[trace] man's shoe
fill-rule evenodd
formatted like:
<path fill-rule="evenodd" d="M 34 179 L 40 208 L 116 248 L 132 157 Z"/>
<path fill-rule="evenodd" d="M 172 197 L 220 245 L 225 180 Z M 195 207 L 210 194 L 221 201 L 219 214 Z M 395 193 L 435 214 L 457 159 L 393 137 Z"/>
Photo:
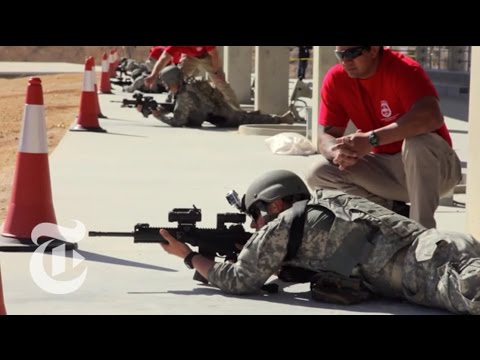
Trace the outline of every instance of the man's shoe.
<path fill-rule="evenodd" d="M 410 210 L 410 206 L 405 203 L 406 202 L 397 201 L 393 201 L 392 211 L 396 212 L 398 214 L 408 218 L 409 216 Z"/>
<path fill-rule="evenodd" d="M 295 122 L 295 118 L 292 112 L 291 111 L 287 111 L 286 113 L 279 117 L 280 119 L 280 123 L 287 124 L 292 124 Z"/>

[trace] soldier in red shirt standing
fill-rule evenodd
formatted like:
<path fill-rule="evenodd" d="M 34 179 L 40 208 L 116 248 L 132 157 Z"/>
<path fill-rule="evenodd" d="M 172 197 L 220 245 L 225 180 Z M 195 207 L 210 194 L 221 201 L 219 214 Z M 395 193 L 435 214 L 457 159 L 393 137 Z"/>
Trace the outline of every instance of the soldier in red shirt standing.
<path fill-rule="evenodd" d="M 215 86 L 223 95 L 230 106 L 236 110 L 241 110 L 237 97 L 230 86 L 226 81 L 217 48 L 214 46 L 166 46 L 162 54 L 156 63 L 152 71 L 151 75 L 146 78 L 145 82 L 147 86 L 153 85 L 161 70 L 175 57 L 183 54 L 184 55 L 180 63 L 182 70 L 187 77 L 192 76 L 198 68 L 203 69 L 208 75 L 210 79 Z"/>
<path fill-rule="evenodd" d="M 440 108 L 438 94 L 427 74 L 416 61 L 401 54 L 379 46 L 337 46 L 335 53 L 340 62 L 331 68 L 325 77 L 321 91 L 321 103 L 318 122 L 321 126 L 318 141 L 321 159 L 313 165 L 307 176 L 307 182 L 311 188 L 324 188 L 339 189 L 351 194 L 361 196 L 391 209 L 401 202 L 410 203 L 409 217 L 428 228 L 436 227 L 434 216 L 440 197 L 453 189 L 461 180 L 461 164 L 452 146 L 452 142 Z M 358 129 L 355 134 L 344 136 L 345 130 L 350 119 Z"/>

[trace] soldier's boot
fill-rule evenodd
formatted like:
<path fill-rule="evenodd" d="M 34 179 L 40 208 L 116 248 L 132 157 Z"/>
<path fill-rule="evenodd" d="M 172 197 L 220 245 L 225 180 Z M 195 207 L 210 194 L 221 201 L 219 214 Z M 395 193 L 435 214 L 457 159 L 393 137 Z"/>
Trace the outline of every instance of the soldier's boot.
<path fill-rule="evenodd" d="M 279 123 L 282 124 L 292 124 L 295 122 L 295 118 L 292 112 L 291 111 L 287 111 L 286 113 L 279 117 Z"/>
<path fill-rule="evenodd" d="M 392 210 L 393 211 L 398 214 L 408 218 L 410 213 L 410 206 L 405 203 L 406 202 L 396 201 L 394 199 L 393 203 Z"/>

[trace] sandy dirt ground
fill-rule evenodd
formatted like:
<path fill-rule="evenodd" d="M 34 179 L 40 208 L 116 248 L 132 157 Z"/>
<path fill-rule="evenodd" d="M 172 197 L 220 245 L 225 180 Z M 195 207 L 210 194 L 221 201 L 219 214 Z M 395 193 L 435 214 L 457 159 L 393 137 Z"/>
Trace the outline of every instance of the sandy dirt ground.
<path fill-rule="evenodd" d="M 0 224 L 5 220 L 7 208 L 9 203 L 20 133 L 22 126 L 26 91 L 29 77 L 24 78 L 0 79 L 0 197 Z M 41 76 L 44 97 L 45 113 L 49 153 L 53 151 L 69 127 L 75 123 L 75 119 L 78 113 L 83 80 L 83 74 L 65 74 Z"/>

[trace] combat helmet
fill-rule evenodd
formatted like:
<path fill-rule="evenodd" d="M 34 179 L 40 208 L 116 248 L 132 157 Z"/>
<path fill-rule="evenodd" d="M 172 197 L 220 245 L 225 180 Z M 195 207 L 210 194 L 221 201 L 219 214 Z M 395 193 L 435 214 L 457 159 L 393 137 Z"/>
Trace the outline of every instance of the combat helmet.
<path fill-rule="evenodd" d="M 170 65 L 161 70 L 159 79 L 164 82 L 167 86 L 173 85 L 177 85 L 181 83 L 182 83 L 184 77 L 183 73 L 180 68 L 179 68 L 175 65 Z"/>
<path fill-rule="evenodd" d="M 308 199 L 310 196 L 310 192 L 302 179 L 296 174 L 287 170 L 275 170 L 266 173 L 254 180 L 247 190 L 243 200 L 244 201 L 243 206 L 247 213 L 250 213 L 253 205 L 260 201 L 267 203 L 269 203 L 277 199 L 295 195 L 302 199 Z"/>

